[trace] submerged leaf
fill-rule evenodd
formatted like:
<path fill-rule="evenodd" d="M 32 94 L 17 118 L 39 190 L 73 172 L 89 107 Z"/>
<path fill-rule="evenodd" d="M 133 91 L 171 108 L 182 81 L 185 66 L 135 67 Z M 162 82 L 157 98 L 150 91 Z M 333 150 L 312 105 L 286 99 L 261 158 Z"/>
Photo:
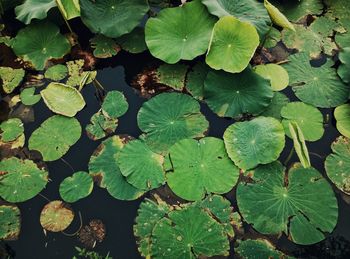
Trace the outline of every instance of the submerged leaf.
<path fill-rule="evenodd" d="M 74 218 L 74 213 L 72 209 L 66 204 L 61 201 L 57 200 L 53 201 L 52 201 L 45 205 L 41 212 L 40 217 L 40 223 L 45 230 L 53 232 L 59 232 L 65 230 L 72 222 Z"/>

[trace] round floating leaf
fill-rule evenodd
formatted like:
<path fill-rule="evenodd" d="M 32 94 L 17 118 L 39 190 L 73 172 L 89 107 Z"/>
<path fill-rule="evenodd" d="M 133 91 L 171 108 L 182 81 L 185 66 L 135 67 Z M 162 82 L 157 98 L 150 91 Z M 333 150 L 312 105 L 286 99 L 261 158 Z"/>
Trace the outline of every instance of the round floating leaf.
<path fill-rule="evenodd" d="M 130 32 L 140 23 L 142 19 L 149 9 L 148 4 L 146 0 L 97 0 L 93 1 L 87 0 L 80 0 L 81 14 L 81 18 L 84 23 L 92 32 L 102 34 L 111 38 L 115 38 Z"/>
<path fill-rule="evenodd" d="M 145 35 L 144 28 L 140 27 L 136 27 L 133 31 L 116 39 L 117 43 L 121 45 L 122 49 L 129 52 L 134 54 L 141 53 L 147 50 L 147 46 L 145 40 Z"/>
<path fill-rule="evenodd" d="M 114 41 L 116 40 L 107 37 L 103 35 L 98 34 L 90 40 L 91 46 L 94 50 L 93 54 L 94 54 L 95 57 L 100 58 L 107 58 L 115 56 L 120 50 L 120 49 L 119 45 Z"/>
<path fill-rule="evenodd" d="M 268 12 L 274 24 L 283 28 L 288 29 L 295 31 L 293 24 L 289 22 L 287 18 L 280 12 L 281 11 L 269 2 L 270 1 L 264 0 L 264 5 Z"/>
<path fill-rule="evenodd" d="M 204 63 L 200 62 L 195 65 L 192 69 L 192 70 L 188 72 L 186 80 L 186 90 L 195 98 L 201 101 L 204 97 L 204 82 L 206 78 L 209 71 L 209 67 Z"/>
<path fill-rule="evenodd" d="M 278 92 L 275 92 L 271 102 L 269 106 L 265 109 L 263 113 L 261 113 L 261 116 L 270 117 L 277 118 L 275 119 L 281 120 L 281 110 L 285 105 L 289 103 L 289 100 L 287 96 L 282 93 Z"/>
<path fill-rule="evenodd" d="M 240 0 L 202 0 L 202 3 L 207 6 L 210 13 L 219 17 L 228 16 L 233 16 L 237 18 L 242 21 L 249 22 L 254 25 L 261 36 L 266 34 L 270 28 L 270 18 L 263 4 L 255 0 L 246 0 L 243 2 Z"/>
<path fill-rule="evenodd" d="M 302 102 L 290 102 L 286 106 L 282 108 L 281 113 L 282 118 L 283 118 L 282 122 L 286 135 L 291 138 L 291 134 L 289 130 L 289 125 L 288 127 L 289 122 L 296 122 L 300 128 L 304 136 L 306 141 L 315 141 L 320 140 L 324 133 L 323 122 L 323 116 L 321 112 L 316 108 L 310 105 L 305 104 Z"/>
<path fill-rule="evenodd" d="M 20 212 L 19 208 L 15 205 L 9 204 L 1 204 L 0 207 L 0 240 L 17 240 L 20 233 L 21 225 Z"/>
<path fill-rule="evenodd" d="M 138 198 L 143 195 L 143 191 L 136 188 L 127 182 L 125 177 L 121 174 L 120 169 L 117 163 L 117 157 L 120 151 L 125 145 L 124 139 L 119 136 L 114 136 L 104 141 L 99 145 L 90 159 L 89 166 L 89 171 L 92 176 L 97 180 L 100 187 L 106 188 L 110 195 L 117 199 L 124 200 L 134 200 Z"/>
<path fill-rule="evenodd" d="M 25 61 L 31 62 L 35 69 L 41 70 L 45 68 L 46 63 L 49 59 L 56 58 L 61 58 L 68 53 L 71 47 L 68 40 L 64 36 L 60 34 L 59 29 L 57 26 L 49 22 L 44 21 L 44 22 L 33 23 L 18 32 L 17 36 L 14 38 L 12 47 L 16 55 L 20 57 Z"/>
<path fill-rule="evenodd" d="M 134 186 L 139 189 L 146 190 L 154 189 L 162 185 L 165 181 L 165 173 L 163 169 L 163 165 L 164 157 L 151 151 L 149 147 L 143 142 L 139 140 L 132 140 L 127 143 L 120 152 L 118 156 L 117 162 L 119 166 L 121 173 L 125 176 L 127 181 Z"/>
<path fill-rule="evenodd" d="M 223 141 L 219 139 L 211 137 L 207 137 L 199 140 L 185 139 L 178 142 L 170 148 L 167 158 L 165 166 L 167 173 L 167 183 L 174 193 L 180 197 L 187 200 L 200 200 L 204 197 L 206 193 L 226 193 L 230 191 L 236 183 L 239 175 L 239 170 L 228 157 L 226 153 Z"/>
<path fill-rule="evenodd" d="M 284 129 L 281 123 L 276 119 L 268 117 L 258 117 L 250 121 L 236 122 L 227 128 L 224 134 L 224 142 L 229 156 L 239 168 L 245 170 L 253 168 L 260 164 L 266 164 L 277 160 L 284 147 L 285 143 Z"/>
<path fill-rule="evenodd" d="M 305 245 L 313 244 L 322 240 L 326 237 L 326 233 L 331 233 L 336 225 L 338 217 L 338 207 L 337 200 L 330 185 L 315 168 L 302 168 L 300 164 L 295 166 L 286 174 L 283 167 L 278 161 L 267 165 L 260 166 L 250 173 L 252 179 L 248 182 L 243 182 L 238 185 L 237 192 L 237 198 L 238 206 L 243 217 L 247 223 L 252 224 L 255 229 L 261 233 L 278 235 L 282 232 L 288 235 L 288 238 L 295 243 Z"/>
<path fill-rule="evenodd" d="M 210 71 L 204 83 L 204 99 L 210 108 L 221 117 L 238 117 L 244 114 L 249 114 L 256 115 L 262 112 L 270 104 L 273 97 L 273 92 L 269 80 L 265 79 L 252 71 L 249 67 L 241 73 L 235 74 L 227 73 L 223 71 Z"/>
<path fill-rule="evenodd" d="M 1 140 L 4 142 L 8 142 L 16 140 L 19 136 L 23 134 L 24 130 L 23 124 L 21 120 L 17 118 L 11 118 L 5 121 L 0 124 L 0 131 L 1 129 L 2 133 L 0 133 Z"/>
<path fill-rule="evenodd" d="M 21 102 L 25 105 L 33 105 L 40 101 L 41 97 L 41 95 L 39 94 L 35 94 L 35 87 L 29 87 L 31 88 L 26 88 L 22 90 L 20 96 Z"/>
<path fill-rule="evenodd" d="M 37 195 L 46 185 L 48 181 L 48 173 L 43 169 L 39 169 L 37 165 L 33 161 L 29 160 L 21 160 L 15 157 L 14 157 L 0 161 L 0 170 L 1 174 L 0 181 L 0 196 L 5 200 L 9 202 L 22 202 L 30 199 Z"/>
<path fill-rule="evenodd" d="M 66 204 L 61 201 L 57 200 L 55 200 L 45 205 L 41 212 L 40 217 L 40 223 L 45 230 L 53 232 L 59 232 L 64 230 L 70 225 L 74 218 L 74 213 L 70 207 Z"/>
<path fill-rule="evenodd" d="M 181 7 L 167 8 L 160 11 L 157 17 L 148 19 L 145 29 L 145 37 L 146 43 L 152 55 L 168 63 L 173 64 L 182 59 L 187 60 L 191 60 L 200 55 L 204 54 L 208 47 L 211 33 L 215 20 L 208 12 L 199 0 L 190 2 Z"/>
<path fill-rule="evenodd" d="M 267 64 L 265 65 L 259 65 L 254 67 L 254 71 L 258 74 L 266 79 L 270 80 L 272 89 L 275 91 L 280 91 L 284 89 L 288 86 L 289 82 L 289 77 L 288 73 L 282 66 L 274 64 Z"/>
<path fill-rule="evenodd" d="M 67 202 L 72 203 L 77 201 L 88 196 L 92 191 L 93 189 L 93 181 L 91 176 L 85 172 L 80 171 L 75 173 L 70 177 L 65 178 L 61 183 L 59 189 L 60 194 L 63 200 Z"/>
<path fill-rule="evenodd" d="M 46 18 L 47 16 L 48 11 L 52 8 L 57 6 L 56 4 L 56 0 L 25 0 L 23 4 L 20 5 L 15 8 L 16 18 L 26 24 L 30 24 L 32 19 L 39 19 L 41 20 Z"/>
<path fill-rule="evenodd" d="M 53 161 L 58 159 L 68 152 L 69 148 L 77 142 L 80 138 L 82 129 L 78 120 L 74 118 L 70 118 L 58 115 L 56 115 L 49 118 L 41 124 L 41 126 L 33 132 L 29 140 L 29 149 L 39 151 L 42 155 L 44 161 Z"/>
<path fill-rule="evenodd" d="M 334 116 L 336 120 L 337 121 L 336 126 L 339 132 L 343 135 L 349 138 L 350 138 L 350 104 L 345 104 L 337 107 L 334 112 Z"/>
<path fill-rule="evenodd" d="M 123 115 L 127 112 L 129 106 L 127 101 L 125 97 L 122 92 L 118 91 L 109 91 L 106 96 L 103 102 L 102 106 L 102 110 L 103 114 L 108 117 L 113 119 L 117 119 L 117 118 L 122 116 Z"/>
<path fill-rule="evenodd" d="M 181 64 L 162 64 L 157 70 L 158 83 L 166 85 L 176 90 L 182 91 L 185 86 L 185 78 L 187 73 L 188 67 L 188 66 Z"/>
<path fill-rule="evenodd" d="M 259 36 L 254 26 L 247 22 L 242 22 L 234 17 L 227 16 L 221 18 L 215 25 L 213 31 L 208 52 L 206 58 L 206 63 L 211 67 L 217 70 L 222 69 L 228 72 L 235 73 L 243 71 L 248 65 L 255 52 L 255 51 L 259 44 Z"/>
<path fill-rule="evenodd" d="M 327 174 L 330 179 L 335 185 L 335 186 L 343 192 L 349 195 L 350 193 L 350 144 L 349 139 L 342 136 L 340 136 L 337 140 L 333 142 L 331 146 L 333 153 L 329 155 L 326 159 L 325 163 L 325 167 Z"/>
<path fill-rule="evenodd" d="M 0 67 L 0 78 L 2 82 L 2 87 L 5 93 L 9 94 L 13 92 L 17 86 L 21 83 L 25 75 L 25 70 L 21 68 L 19 69 L 15 69 L 8 67 Z"/>
<path fill-rule="evenodd" d="M 146 133 L 145 140 L 152 150 L 165 152 L 174 144 L 181 139 L 188 138 L 202 137 L 208 128 L 209 124 L 205 117 L 201 114 L 199 103 L 188 95 L 177 93 L 164 93 L 156 96 L 143 104 L 137 116 L 138 124 L 141 130 Z"/>
<path fill-rule="evenodd" d="M 66 66 L 61 64 L 57 64 L 57 65 L 52 66 L 48 68 L 44 75 L 45 77 L 45 78 L 49 79 L 53 81 L 59 81 L 63 79 L 67 76 L 68 70 Z"/>
<path fill-rule="evenodd" d="M 289 62 L 284 67 L 288 72 L 290 79 L 290 83 L 292 86 L 296 96 L 302 101 L 317 107 L 326 108 L 335 107 L 346 102 L 348 100 L 349 92 L 349 87 L 342 83 L 337 76 L 336 70 L 331 67 L 335 64 L 331 60 L 327 60 L 327 63 L 320 67 L 312 67 L 309 61 L 309 56 L 305 53 L 298 53 L 289 57 Z"/>
<path fill-rule="evenodd" d="M 116 129 L 118 125 L 118 119 L 112 119 L 107 117 L 100 111 L 99 111 L 92 116 L 90 120 L 91 123 L 86 126 L 86 131 L 89 138 L 93 140 L 97 140 L 105 137 L 112 134 Z"/>
<path fill-rule="evenodd" d="M 77 89 L 73 87 L 59 83 L 50 83 L 45 89 L 40 92 L 43 99 L 48 108 L 55 113 L 63 115 L 68 117 L 72 117 L 76 115 L 76 113 L 83 109 L 86 104 L 83 97 Z"/>
<path fill-rule="evenodd" d="M 346 47 L 348 48 L 344 48 L 339 54 L 339 59 L 342 63 L 339 67 L 337 71 L 338 74 L 344 82 L 349 84 L 350 82 L 350 47 Z"/>

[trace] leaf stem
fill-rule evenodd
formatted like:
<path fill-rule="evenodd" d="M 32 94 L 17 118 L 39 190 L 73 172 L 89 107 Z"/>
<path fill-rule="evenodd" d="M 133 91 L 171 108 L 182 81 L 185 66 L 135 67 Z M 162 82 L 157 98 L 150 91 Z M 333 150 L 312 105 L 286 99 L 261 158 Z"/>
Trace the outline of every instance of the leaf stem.
<path fill-rule="evenodd" d="M 59 1 L 55 0 L 57 6 L 67 26 L 69 30 L 72 34 L 75 34 L 72 29 L 70 25 L 63 12 L 63 11 L 58 3 L 58 2 Z"/>
<path fill-rule="evenodd" d="M 66 164 L 72 171 L 74 174 L 75 170 L 74 169 L 65 159 L 61 158 L 59 159 Z"/>
<path fill-rule="evenodd" d="M 79 230 L 77 230 L 73 233 L 69 234 L 71 233 L 67 233 L 63 231 L 60 232 L 66 236 L 72 237 L 73 236 L 77 235 L 77 234 L 81 229 L 83 226 L 82 216 L 80 210 L 78 213 L 79 215 L 80 225 L 78 229 Z"/>
<path fill-rule="evenodd" d="M 291 159 L 294 154 L 295 151 L 294 146 L 293 146 L 288 156 L 284 162 L 284 165 L 287 165 Z"/>

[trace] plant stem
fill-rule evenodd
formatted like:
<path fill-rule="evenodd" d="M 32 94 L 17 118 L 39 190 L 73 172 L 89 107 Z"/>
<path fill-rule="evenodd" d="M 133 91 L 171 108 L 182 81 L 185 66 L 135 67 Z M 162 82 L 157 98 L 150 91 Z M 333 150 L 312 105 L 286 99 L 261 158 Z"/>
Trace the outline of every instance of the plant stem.
<path fill-rule="evenodd" d="M 58 2 L 57 0 L 55 1 L 58 8 L 68 28 L 71 33 L 74 34 L 74 33 L 70 25 L 63 12 L 63 11 L 58 3 Z"/>
<path fill-rule="evenodd" d="M 73 167 L 65 160 L 62 158 L 59 159 L 66 164 L 73 172 L 74 174 L 75 171 Z"/>
<path fill-rule="evenodd" d="M 82 216 L 80 210 L 78 213 L 79 215 L 80 225 L 78 229 L 78 230 L 71 234 L 69 233 L 65 233 L 67 232 L 61 231 L 61 233 L 62 233 L 66 236 L 71 236 L 69 237 L 73 236 L 77 235 L 77 234 L 81 229 L 83 225 Z"/>
<path fill-rule="evenodd" d="M 287 165 L 291 159 L 294 154 L 295 149 L 294 148 L 293 146 L 289 154 L 284 163 L 284 165 Z"/>

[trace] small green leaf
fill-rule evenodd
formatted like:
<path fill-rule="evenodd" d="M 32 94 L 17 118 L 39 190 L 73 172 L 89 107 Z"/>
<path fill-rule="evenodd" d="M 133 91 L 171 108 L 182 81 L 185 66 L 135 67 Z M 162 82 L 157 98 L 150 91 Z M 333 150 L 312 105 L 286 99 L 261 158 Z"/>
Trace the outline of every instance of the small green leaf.
<path fill-rule="evenodd" d="M 10 142 L 15 140 L 22 135 L 24 131 L 24 127 L 22 122 L 20 119 L 16 118 L 11 118 L 1 123 L 0 126 L 1 134 L 0 134 L 2 142 Z"/>
<path fill-rule="evenodd" d="M 286 88 L 289 84 L 289 77 L 288 73 L 282 66 L 275 64 L 268 64 L 264 65 L 260 65 L 256 66 L 253 68 L 255 72 L 266 79 L 270 80 L 272 89 L 275 91 L 280 91 Z"/>
<path fill-rule="evenodd" d="M 93 179 L 88 173 L 80 171 L 75 173 L 70 177 L 65 178 L 61 183 L 59 187 L 59 191 L 60 195 L 64 201 L 71 203 L 73 203 L 81 199 L 86 197 L 92 192 L 93 188 Z"/>
<path fill-rule="evenodd" d="M 20 96 L 21 102 L 25 105 L 29 105 L 27 106 L 33 105 L 40 101 L 41 97 L 41 95 L 39 94 L 35 94 L 35 87 L 31 87 L 29 88 L 24 88 L 21 92 Z"/>
<path fill-rule="evenodd" d="M 67 76 L 68 72 L 68 70 L 66 66 L 61 64 L 57 64 L 57 65 L 52 66 L 48 68 L 44 75 L 45 77 L 45 78 L 49 79 L 53 81 L 58 81 L 62 80 Z"/>

